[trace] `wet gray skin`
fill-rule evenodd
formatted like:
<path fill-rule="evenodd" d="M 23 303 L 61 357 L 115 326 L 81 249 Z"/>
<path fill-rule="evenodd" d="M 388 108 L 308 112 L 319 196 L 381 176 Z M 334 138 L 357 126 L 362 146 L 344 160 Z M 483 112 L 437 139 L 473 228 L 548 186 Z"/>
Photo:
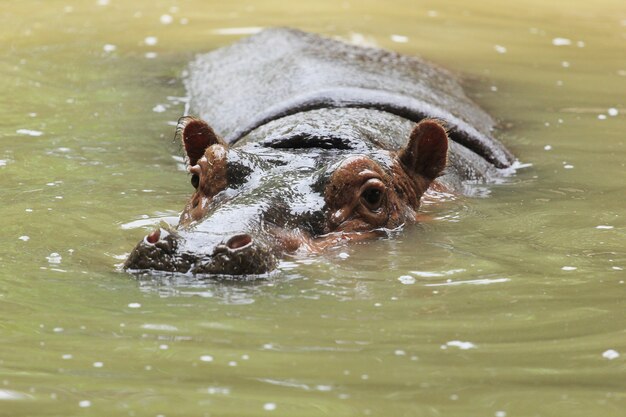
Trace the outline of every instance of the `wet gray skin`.
<path fill-rule="evenodd" d="M 178 230 L 161 230 L 159 240 L 155 243 L 149 242 L 147 237 L 139 243 L 126 262 L 126 269 L 173 271 L 185 273 L 235 275 L 262 274 L 274 269 L 282 252 L 276 234 L 285 230 L 305 236 L 318 236 L 324 234 L 324 199 L 322 195 L 322 185 L 327 175 L 326 167 L 334 161 L 342 159 L 347 155 L 335 149 L 299 148 L 277 150 L 260 144 L 250 143 L 236 149 L 228 150 L 228 167 L 229 187 L 214 197 L 204 218 Z"/>
<path fill-rule="evenodd" d="M 276 29 L 267 31 L 229 47 L 199 57 L 192 65 L 187 84 L 192 112 L 200 115 L 212 125 L 217 133 L 227 138 L 227 187 L 205 202 L 209 206 L 202 217 L 169 230 L 160 229 L 145 237 L 132 252 L 125 264 L 127 271 L 150 270 L 218 276 L 253 276 L 273 271 L 284 253 L 307 247 L 312 242 L 333 232 L 323 191 L 331 175 L 344 160 L 364 154 L 378 163 L 390 176 L 395 152 L 404 146 L 416 122 L 426 117 L 437 117 L 449 130 L 448 164 L 438 183 L 451 193 L 470 194 L 471 184 L 488 182 L 501 176 L 500 169 L 511 165 L 514 157 L 490 134 L 494 121 L 465 96 L 455 79 L 448 73 L 421 60 L 375 49 L 357 47 L 292 30 Z M 405 88 L 412 96 L 403 96 Z M 284 72 L 276 75 L 276 67 Z"/>

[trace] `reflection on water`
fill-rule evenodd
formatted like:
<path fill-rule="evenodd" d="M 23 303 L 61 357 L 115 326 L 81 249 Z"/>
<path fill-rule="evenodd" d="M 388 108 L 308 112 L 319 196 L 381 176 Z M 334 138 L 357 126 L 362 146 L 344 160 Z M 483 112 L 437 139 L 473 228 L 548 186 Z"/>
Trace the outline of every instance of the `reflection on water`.
<path fill-rule="evenodd" d="M 532 0 L 505 6 L 491 2 L 302 2 L 289 5 L 268 0 L 253 2 L 148 1 L 26 2 L 5 3 L 0 19 L 4 58 L 0 61 L 0 190 L 0 416 L 103 415 L 468 416 L 568 415 L 583 416 L 624 416 L 626 241 L 623 201 L 626 68 L 623 57 L 625 16 L 622 1 L 551 3 Z M 174 224 L 191 191 L 173 132 L 186 103 L 181 78 L 192 57 L 270 26 L 294 26 L 365 45 L 375 45 L 425 57 L 461 75 L 468 93 L 501 122 L 497 134 L 525 164 L 499 185 L 475 185 L 473 197 L 430 194 L 424 201 L 422 223 L 380 239 L 334 248 L 321 255 L 285 258 L 275 274 L 251 282 L 215 281 L 184 275 L 129 276 L 116 267 L 139 239 L 159 223 Z"/>

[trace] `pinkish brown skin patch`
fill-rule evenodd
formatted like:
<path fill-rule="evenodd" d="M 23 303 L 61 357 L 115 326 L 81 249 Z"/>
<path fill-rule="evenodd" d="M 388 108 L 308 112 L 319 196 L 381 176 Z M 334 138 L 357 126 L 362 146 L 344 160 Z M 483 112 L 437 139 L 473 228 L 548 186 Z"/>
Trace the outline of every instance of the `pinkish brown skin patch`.
<path fill-rule="evenodd" d="M 227 154 L 225 145 L 215 144 L 208 147 L 202 157 L 198 159 L 196 164 L 188 167 L 188 171 L 194 176 L 197 176 L 198 186 L 182 213 L 179 221 L 181 226 L 187 226 L 193 221 L 201 220 L 207 213 L 209 204 L 214 196 L 227 187 Z"/>
<path fill-rule="evenodd" d="M 194 166 L 197 162 L 204 154 L 206 149 L 211 145 L 218 144 L 226 146 L 226 144 L 205 121 L 189 116 L 180 119 L 178 124 L 177 133 L 182 133 L 182 141 L 188 160 L 189 166 Z"/>
<path fill-rule="evenodd" d="M 184 117 L 179 121 L 178 130 L 181 134 L 184 148 L 187 156 L 188 170 L 192 176 L 192 182 L 196 187 L 196 191 L 192 196 L 182 213 L 179 222 L 180 226 L 187 226 L 193 221 L 201 220 L 206 214 L 209 203 L 214 196 L 227 187 L 226 169 L 227 159 L 227 145 L 213 130 L 205 121 L 191 117 Z"/>
<path fill-rule="evenodd" d="M 355 156 L 344 161 L 332 175 L 326 187 L 324 196 L 327 207 L 327 233 L 339 232 L 344 233 L 366 232 L 382 228 L 392 229 L 407 223 L 416 222 L 421 197 L 445 167 L 447 159 L 448 139 L 444 128 L 437 121 L 426 120 L 419 123 L 412 132 L 406 146 L 395 155 L 391 174 L 386 173 L 379 164 L 366 156 Z"/>

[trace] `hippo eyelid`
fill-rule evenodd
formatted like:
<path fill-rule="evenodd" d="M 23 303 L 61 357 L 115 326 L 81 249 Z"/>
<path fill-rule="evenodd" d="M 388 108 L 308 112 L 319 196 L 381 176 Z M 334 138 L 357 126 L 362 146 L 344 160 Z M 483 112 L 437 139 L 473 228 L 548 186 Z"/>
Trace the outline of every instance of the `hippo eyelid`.
<path fill-rule="evenodd" d="M 378 212 L 380 209 L 384 200 L 386 189 L 385 185 L 379 178 L 371 178 L 362 185 L 359 192 L 359 198 L 362 205 L 372 212 Z"/>
<path fill-rule="evenodd" d="M 191 177 L 191 182 L 192 186 L 196 189 L 198 189 L 200 183 L 200 179 L 198 174 L 193 173 Z"/>

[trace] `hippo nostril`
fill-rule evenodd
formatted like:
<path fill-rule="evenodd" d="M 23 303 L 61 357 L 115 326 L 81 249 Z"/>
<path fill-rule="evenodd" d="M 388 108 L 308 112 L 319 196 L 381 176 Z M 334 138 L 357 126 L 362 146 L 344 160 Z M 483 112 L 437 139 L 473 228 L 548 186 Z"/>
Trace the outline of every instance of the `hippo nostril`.
<path fill-rule="evenodd" d="M 251 236 L 247 234 L 242 234 L 231 237 L 226 243 L 227 247 L 232 250 L 236 250 L 242 248 L 251 244 L 253 240 Z"/>
<path fill-rule="evenodd" d="M 146 237 L 147 242 L 153 244 L 157 243 L 159 241 L 160 237 L 160 229 L 156 229 Z"/>

